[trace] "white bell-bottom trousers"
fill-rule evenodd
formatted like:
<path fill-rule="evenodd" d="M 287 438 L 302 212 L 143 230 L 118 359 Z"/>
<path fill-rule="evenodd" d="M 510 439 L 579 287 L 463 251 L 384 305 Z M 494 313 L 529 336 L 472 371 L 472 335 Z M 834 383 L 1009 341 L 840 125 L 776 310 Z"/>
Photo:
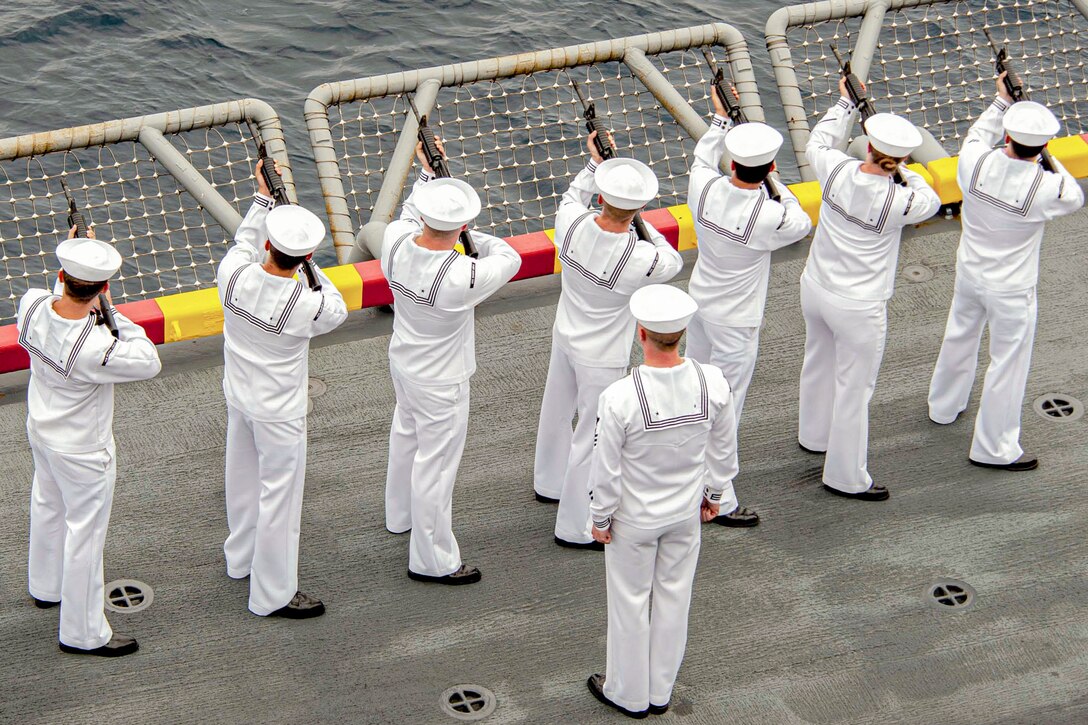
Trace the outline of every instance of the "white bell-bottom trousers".
<path fill-rule="evenodd" d="M 575 362 L 553 341 L 551 356 L 539 421 L 535 453 L 534 486 L 536 493 L 560 500 L 554 535 L 569 542 L 584 543 L 592 541 L 590 513 L 589 475 L 599 397 L 607 387 L 624 376 L 627 369 L 590 367 Z M 576 412 L 579 419 L 572 433 L 572 419 Z"/>
<path fill-rule="evenodd" d="M 970 458 L 983 463 L 1006 464 L 1016 460 L 1024 453 L 1019 443 L 1022 405 L 1030 366 L 1037 316 L 1036 288 L 1011 293 L 989 291 L 961 275 L 957 275 L 952 303 L 941 348 L 931 382 L 928 399 L 930 419 L 943 424 L 951 423 L 967 407 L 976 372 L 980 342 L 984 327 L 990 325 L 990 363 L 985 374 L 979 410 L 976 417 Z"/>
<path fill-rule="evenodd" d="M 228 403 L 225 485 L 227 519 L 230 533 L 224 544 L 228 575 L 235 579 L 250 575 L 249 610 L 255 614 L 265 616 L 287 605 L 298 590 L 298 562 L 302 504 L 305 476 L 307 441 L 307 422 L 305 417 L 283 422 L 259 422 Z"/>
<path fill-rule="evenodd" d="M 798 441 L 808 449 L 826 452 L 822 483 L 848 493 L 863 492 L 871 487 L 872 479 L 867 470 L 867 462 L 869 402 L 874 391 L 885 345 L 887 325 L 885 301 L 859 301 L 839 296 L 802 275 L 800 285 L 801 306 L 806 325 L 805 351 L 800 381 Z"/>
<path fill-rule="evenodd" d="M 470 388 L 468 381 L 456 384 L 432 386 L 418 385 L 402 379 L 394 372 L 392 378 L 396 395 L 396 402 L 390 434 L 386 489 L 386 529 L 397 534 L 412 529 L 409 550 L 409 569 L 415 573 L 431 576 L 445 576 L 457 571 L 462 564 L 459 548 L 452 529 L 452 495 L 466 439 L 469 410 Z"/>
<path fill-rule="evenodd" d="M 658 529 L 640 529 L 613 520 L 611 543 L 605 546 L 608 621 L 605 693 L 610 700 L 631 711 L 643 711 L 651 704 L 668 705 L 686 646 L 689 606 L 700 546 L 700 516 L 696 513 L 681 522 Z"/>
<path fill-rule="evenodd" d="M 103 551 L 111 511 L 116 474 L 115 450 L 112 441 L 106 449 L 85 453 L 60 453 L 31 441 L 32 454 L 35 467 L 30 508 L 29 593 L 38 600 L 61 601 L 59 639 L 65 645 L 82 649 L 95 649 L 108 643 L 113 633 L 104 613 Z"/>

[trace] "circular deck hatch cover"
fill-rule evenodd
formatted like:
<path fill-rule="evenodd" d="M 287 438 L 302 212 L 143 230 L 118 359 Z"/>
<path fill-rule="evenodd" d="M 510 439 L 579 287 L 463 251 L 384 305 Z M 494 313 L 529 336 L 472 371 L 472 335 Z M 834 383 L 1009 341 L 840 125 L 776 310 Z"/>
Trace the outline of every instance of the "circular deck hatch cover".
<path fill-rule="evenodd" d="M 962 581 L 951 579 L 941 579 L 930 585 L 927 591 L 927 597 L 933 605 L 943 610 L 953 610 L 962 611 L 971 607 L 975 600 L 975 591 L 971 586 Z"/>
<path fill-rule="evenodd" d="M 129 579 L 122 579 L 105 584 L 105 606 L 108 611 L 122 613 L 130 613 L 140 611 L 147 608 L 153 601 L 153 591 L 150 586 L 140 581 Z"/>
<path fill-rule="evenodd" d="M 1033 406 L 1038 415 L 1049 420 L 1061 422 L 1070 422 L 1080 419 L 1084 413 L 1084 405 L 1078 399 L 1063 393 L 1046 393 L 1035 400 Z"/>
<path fill-rule="evenodd" d="M 443 712 L 456 719 L 464 721 L 471 721 L 480 720 L 488 716 L 495 710 L 496 702 L 494 694 L 487 688 L 471 684 L 461 684 L 448 689 L 441 695 L 441 705 Z"/>

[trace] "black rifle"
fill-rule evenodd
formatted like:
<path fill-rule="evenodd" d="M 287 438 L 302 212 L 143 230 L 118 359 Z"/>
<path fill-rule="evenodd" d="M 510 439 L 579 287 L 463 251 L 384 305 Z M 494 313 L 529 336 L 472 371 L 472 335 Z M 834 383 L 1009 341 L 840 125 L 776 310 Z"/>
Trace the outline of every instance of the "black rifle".
<path fill-rule="evenodd" d="M 734 126 L 748 122 L 745 113 L 737 100 L 733 97 L 731 88 L 725 83 L 724 72 L 717 64 L 709 51 L 704 48 L 702 52 L 713 75 L 713 82 L 716 94 L 724 107 L 731 121 Z M 770 199 L 777 202 L 781 202 L 781 195 L 770 176 L 768 176 L 763 183 Z"/>
<path fill-rule="evenodd" d="M 609 139 L 608 132 L 601 119 L 596 116 L 595 103 L 587 103 L 577 83 L 571 77 L 570 82 L 583 108 L 583 117 L 586 123 L 586 128 L 591 134 L 596 132 L 594 144 L 600 156 L 605 160 L 616 157 L 616 152 Z M 638 238 L 645 241 L 652 241 L 649 231 L 639 213 L 636 212 L 633 222 Z"/>
<path fill-rule="evenodd" d="M 846 80 L 847 91 L 850 98 L 859 111 L 861 128 L 865 132 L 865 123 L 876 113 L 869 98 L 865 95 L 861 83 L 852 70 L 850 61 L 843 61 L 837 50 L 834 46 L 830 46 L 835 58 L 839 64 L 841 73 Z M 895 183 L 906 186 L 906 182 L 898 168 L 892 173 Z"/>
<path fill-rule="evenodd" d="M 258 159 L 263 162 L 261 172 L 266 185 L 277 205 L 287 205 L 292 204 L 281 176 L 276 169 L 274 161 L 267 151 L 266 147 L 258 130 L 253 126 L 252 122 L 247 120 L 251 134 L 257 146 Z M 321 291 L 322 285 L 318 279 L 312 261 L 305 258 L 299 267 L 306 278 L 308 287 L 314 291 Z"/>
<path fill-rule="evenodd" d="M 436 177 L 441 178 L 447 178 L 451 177 L 446 158 L 438 146 L 433 129 L 428 124 L 428 117 L 420 115 L 410 94 L 405 94 L 406 99 L 417 122 L 418 130 L 418 139 L 422 144 L 424 153 L 430 166 Z M 472 258 L 478 258 L 479 254 L 468 230 L 460 231 L 459 239 L 466 255 Z"/>
<path fill-rule="evenodd" d="M 1004 45 L 999 49 L 986 27 L 982 29 L 994 54 L 994 62 L 996 71 L 999 75 L 1005 72 L 1004 84 L 1014 103 L 1028 99 L 1024 91 L 1024 87 L 1019 75 L 1012 67 L 1008 57 L 1007 49 Z M 1041 158 L 1040 162 L 1044 169 L 1051 172 L 1055 172 L 1056 168 L 1048 148 L 1044 145 L 1040 154 Z"/>
<path fill-rule="evenodd" d="M 68 204 L 68 215 L 67 220 L 69 228 L 76 227 L 76 237 L 83 238 L 88 238 L 88 227 L 83 215 L 78 209 L 75 201 L 63 177 L 60 181 L 62 189 Z M 103 292 L 98 295 L 99 307 L 97 316 L 99 324 L 104 324 L 115 339 L 119 339 L 119 331 L 113 314 L 111 304 Z"/>

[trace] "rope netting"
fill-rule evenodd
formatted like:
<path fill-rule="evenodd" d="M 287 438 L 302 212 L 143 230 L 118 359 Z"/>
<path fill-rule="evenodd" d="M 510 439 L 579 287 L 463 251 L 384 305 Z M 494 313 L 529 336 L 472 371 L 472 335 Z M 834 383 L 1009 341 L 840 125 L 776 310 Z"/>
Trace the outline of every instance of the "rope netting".
<path fill-rule="evenodd" d="M 1063 123 L 1063 134 L 1076 134 L 1088 130 L 1088 88 L 1085 84 L 1084 71 L 1088 22 L 1068 0 L 959 0 L 887 12 L 869 75 L 868 91 L 878 109 L 901 114 L 926 127 L 953 156 L 969 125 L 995 96 L 993 54 L 981 29 L 988 28 L 998 45 L 1007 44 L 1009 57 L 1022 77 L 1029 97 L 1050 107 Z M 788 38 L 810 127 L 828 106 L 837 89 L 839 69 L 828 45 L 835 45 L 845 58 L 855 43 L 861 17 L 790 28 Z"/>
<path fill-rule="evenodd" d="M 0 162 L 0 240 L 4 240 L 0 285 L 0 325 L 14 320 L 18 298 L 30 287 L 52 287 L 59 266 L 54 253 L 57 244 L 67 236 L 67 204 L 59 181 L 65 180 L 82 215 L 101 240 L 113 242 L 124 261 L 118 276 L 111 281 L 111 295 L 116 304 L 215 285 L 215 268 L 231 244 L 227 234 L 138 142 L 122 142 Z M 243 214 L 256 188 L 252 168 L 256 161 L 255 147 L 244 126 L 231 124 L 167 136 L 196 169 Z"/>
<path fill-rule="evenodd" d="M 621 62 L 607 62 L 441 88 L 430 123 L 444 142 L 452 173 L 468 180 L 483 197 L 484 207 L 475 227 L 503 238 L 552 227 L 559 198 L 588 159 L 584 144 L 585 130 L 581 108 L 569 81 L 577 81 L 587 99 L 596 103 L 597 113 L 612 130 L 619 153 L 641 159 L 652 167 L 661 181 L 660 206 L 682 203 L 694 143 Z M 368 221 L 409 105 L 400 93 L 329 107 L 331 134 L 337 153 L 349 210 L 353 211 L 358 228 Z M 709 113 L 708 88 L 710 75 L 699 49 L 688 49 L 649 57 L 651 61 L 700 113 Z M 713 48 L 718 61 L 725 65 L 725 52 L 720 48 Z"/>

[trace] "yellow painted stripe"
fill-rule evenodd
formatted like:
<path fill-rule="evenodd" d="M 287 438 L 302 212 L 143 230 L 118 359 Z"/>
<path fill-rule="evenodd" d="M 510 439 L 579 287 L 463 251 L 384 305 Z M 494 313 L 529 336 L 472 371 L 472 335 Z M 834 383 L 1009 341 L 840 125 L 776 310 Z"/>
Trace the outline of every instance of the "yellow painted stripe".
<path fill-rule="evenodd" d="M 1048 150 L 1074 177 L 1081 178 L 1088 176 L 1088 144 L 1082 136 L 1072 136 L 1051 140 L 1048 145 Z"/>
<path fill-rule="evenodd" d="M 821 204 L 822 194 L 821 188 L 818 182 L 813 181 L 811 182 L 802 182 L 788 185 L 789 190 L 797 197 L 802 209 L 806 212 L 814 226 L 818 221 L 819 213 Z"/>
<path fill-rule="evenodd" d="M 363 281 L 356 268 L 352 263 L 323 270 L 343 296 L 348 310 L 356 310 L 362 308 L 362 299 Z"/>
<path fill-rule="evenodd" d="M 697 247 L 697 241 L 693 216 L 688 206 L 685 204 L 667 208 L 678 224 L 678 251 L 683 251 Z"/>
<path fill-rule="evenodd" d="M 168 343 L 220 334 L 223 326 L 223 313 L 220 305 L 217 287 L 157 298 L 156 302 L 162 311 L 164 319 L 164 342 Z"/>
<path fill-rule="evenodd" d="M 554 258 L 554 274 L 558 274 L 561 272 L 562 268 L 559 256 L 559 250 L 557 246 L 556 247 Z M 553 228 L 544 230 L 545 234 L 555 246 L 555 230 Z"/>

